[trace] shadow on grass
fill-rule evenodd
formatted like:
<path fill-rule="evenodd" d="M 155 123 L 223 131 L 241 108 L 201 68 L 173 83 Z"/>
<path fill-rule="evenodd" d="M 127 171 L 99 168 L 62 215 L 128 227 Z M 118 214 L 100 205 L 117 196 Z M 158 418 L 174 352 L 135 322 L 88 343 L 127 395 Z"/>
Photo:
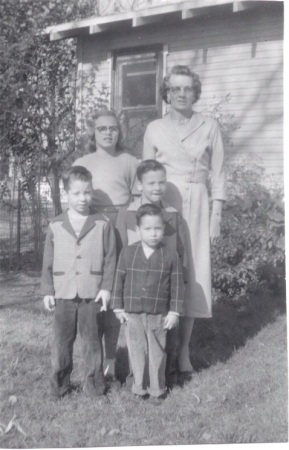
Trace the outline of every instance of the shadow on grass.
<path fill-rule="evenodd" d="M 196 319 L 190 344 L 190 358 L 195 371 L 199 371 L 219 362 L 226 362 L 238 348 L 244 346 L 247 340 L 257 334 L 266 325 L 275 321 L 277 316 L 286 312 L 286 297 L 284 292 L 270 295 L 260 291 L 251 296 L 251 298 L 238 303 L 228 299 L 215 303 L 213 307 L 213 315 L 212 319 Z"/>
<path fill-rule="evenodd" d="M 198 372 L 211 366 L 219 362 L 226 362 L 237 349 L 245 345 L 247 340 L 257 334 L 266 325 L 275 321 L 277 316 L 286 312 L 286 307 L 285 292 L 271 295 L 260 292 L 253 294 L 250 299 L 237 303 L 227 298 L 214 304 L 213 309 L 213 317 L 210 319 L 196 319 L 190 343 L 190 358 L 195 371 Z M 129 372 L 128 355 L 127 347 L 119 347 L 117 351 L 116 360 L 116 373 L 118 378 L 123 382 Z"/>

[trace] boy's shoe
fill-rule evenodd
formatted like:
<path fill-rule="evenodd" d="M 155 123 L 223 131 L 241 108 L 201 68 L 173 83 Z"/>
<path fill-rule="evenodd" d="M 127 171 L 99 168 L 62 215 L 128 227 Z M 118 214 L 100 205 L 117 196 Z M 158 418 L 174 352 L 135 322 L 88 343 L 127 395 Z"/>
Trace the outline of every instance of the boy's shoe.
<path fill-rule="evenodd" d="M 134 394 L 132 394 L 127 400 L 129 401 L 127 402 L 135 403 L 139 403 L 141 401 L 148 401 L 149 397 L 149 394 L 140 395 Z"/>
<path fill-rule="evenodd" d="M 89 385 L 84 385 L 83 390 L 87 396 L 92 397 L 99 397 L 105 394 L 105 391 L 106 389 L 104 385 L 94 386 L 96 387 Z"/>
<path fill-rule="evenodd" d="M 178 376 L 176 371 L 173 372 L 167 376 L 166 381 L 166 383 L 168 391 L 170 391 L 175 387 L 178 385 Z"/>
<path fill-rule="evenodd" d="M 50 400 L 54 402 L 56 402 L 65 397 L 69 395 L 73 392 L 81 390 L 79 386 L 70 385 L 68 389 L 63 393 L 62 394 L 58 394 L 54 392 L 51 392 L 50 395 Z"/>
<path fill-rule="evenodd" d="M 166 394 L 162 394 L 161 396 L 157 397 L 149 397 L 147 401 L 147 403 L 148 403 L 154 406 L 158 406 L 162 405 L 164 401 L 166 398 Z"/>
<path fill-rule="evenodd" d="M 134 378 L 132 373 L 129 373 L 126 378 L 125 380 L 124 389 L 127 391 L 131 392 L 134 381 Z"/>
<path fill-rule="evenodd" d="M 117 379 L 115 375 L 110 374 L 106 374 L 104 378 L 104 381 L 108 390 L 114 388 L 117 390 L 119 390 L 121 387 L 121 382 Z"/>
<path fill-rule="evenodd" d="M 186 371 L 184 372 L 179 372 L 178 377 L 178 383 L 181 387 L 182 386 L 186 383 L 192 380 L 193 372 L 191 371 Z"/>

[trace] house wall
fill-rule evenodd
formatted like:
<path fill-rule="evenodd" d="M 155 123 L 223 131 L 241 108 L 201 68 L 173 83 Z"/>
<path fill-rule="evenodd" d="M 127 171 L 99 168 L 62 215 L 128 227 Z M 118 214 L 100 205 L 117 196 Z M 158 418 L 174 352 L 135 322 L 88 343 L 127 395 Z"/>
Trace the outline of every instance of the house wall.
<path fill-rule="evenodd" d="M 283 166 L 283 4 L 270 2 L 257 8 L 237 13 L 228 13 L 220 15 L 202 16 L 181 21 L 168 20 L 152 25 L 107 32 L 83 37 L 79 42 L 82 68 L 87 71 L 92 63 L 98 63 L 98 83 L 108 83 L 110 70 L 106 52 L 116 49 L 138 45 L 161 44 L 169 46 L 166 64 L 168 69 L 177 64 L 187 64 L 200 75 L 202 83 L 202 96 L 194 110 L 203 111 L 209 108 L 212 103 L 230 93 L 230 101 L 223 104 L 222 110 L 223 114 L 232 114 L 239 128 L 231 134 L 233 146 L 226 149 L 229 161 L 244 157 L 251 161 L 253 154 L 262 159 L 268 174 L 275 174 L 281 179 Z"/>

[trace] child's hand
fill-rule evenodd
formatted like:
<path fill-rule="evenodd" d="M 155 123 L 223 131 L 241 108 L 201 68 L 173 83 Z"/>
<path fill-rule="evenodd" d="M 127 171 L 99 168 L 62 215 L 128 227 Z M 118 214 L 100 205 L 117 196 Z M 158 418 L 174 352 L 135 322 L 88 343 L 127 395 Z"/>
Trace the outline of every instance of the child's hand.
<path fill-rule="evenodd" d="M 175 314 L 169 312 L 165 318 L 164 327 L 164 329 L 168 329 L 168 330 L 173 328 L 177 326 L 179 322 L 179 316 Z"/>
<path fill-rule="evenodd" d="M 127 322 L 128 318 L 125 312 L 126 311 L 118 311 L 120 312 L 115 312 L 115 314 L 117 318 L 120 322 L 122 324 L 126 322 Z"/>
<path fill-rule="evenodd" d="M 107 311 L 108 306 L 111 296 L 111 295 L 110 291 L 104 290 L 100 290 L 95 300 L 95 302 L 98 302 L 102 300 L 102 304 L 101 311 Z"/>
<path fill-rule="evenodd" d="M 43 299 L 45 309 L 51 312 L 54 310 L 55 306 L 55 300 L 54 296 L 50 295 L 45 295 Z"/>

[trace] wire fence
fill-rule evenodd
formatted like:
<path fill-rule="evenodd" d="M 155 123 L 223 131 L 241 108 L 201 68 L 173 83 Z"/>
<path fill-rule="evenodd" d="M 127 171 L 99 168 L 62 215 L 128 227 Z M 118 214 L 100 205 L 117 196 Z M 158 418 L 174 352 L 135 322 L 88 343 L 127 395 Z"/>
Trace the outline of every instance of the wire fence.
<path fill-rule="evenodd" d="M 1 207 L 0 212 L 0 268 L 3 270 L 20 269 L 25 267 L 26 265 L 35 269 L 41 269 L 43 248 L 47 226 L 50 220 L 55 216 L 53 204 L 47 192 L 43 192 L 43 186 L 39 185 L 33 195 L 28 195 L 24 190 L 20 179 L 15 182 L 11 181 L 7 183 L 3 181 L 0 187 L 0 203 Z M 63 206 L 66 206 L 64 201 Z"/>

